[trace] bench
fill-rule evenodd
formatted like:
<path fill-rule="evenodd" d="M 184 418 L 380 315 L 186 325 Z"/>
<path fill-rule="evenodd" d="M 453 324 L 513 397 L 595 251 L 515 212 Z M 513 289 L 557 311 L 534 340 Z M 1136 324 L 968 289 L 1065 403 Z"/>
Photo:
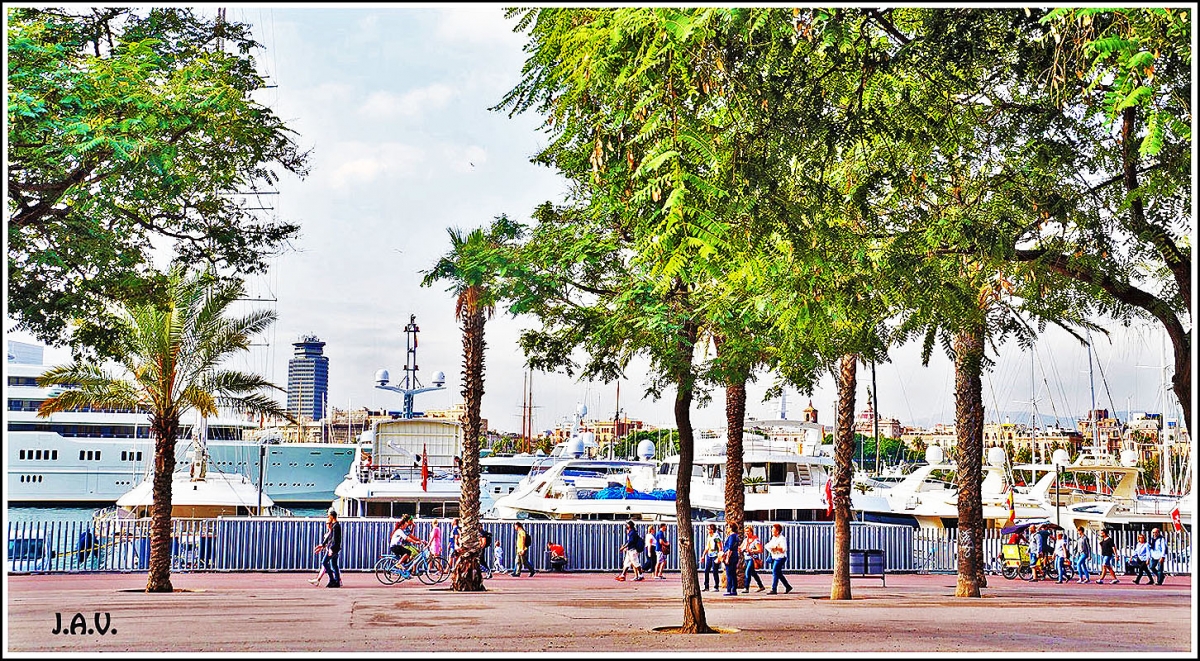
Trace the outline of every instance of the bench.
<path fill-rule="evenodd" d="M 885 574 L 886 566 L 884 549 L 849 549 L 849 570 L 850 578 L 879 578 L 883 584 L 886 588 L 886 581 Z"/>

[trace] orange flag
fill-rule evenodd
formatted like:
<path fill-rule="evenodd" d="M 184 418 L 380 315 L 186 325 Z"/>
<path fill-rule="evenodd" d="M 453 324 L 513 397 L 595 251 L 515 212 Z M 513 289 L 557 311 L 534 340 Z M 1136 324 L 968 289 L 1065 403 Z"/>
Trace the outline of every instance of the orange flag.
<path fill-rule="evenodd" d="M 1014 492 L 1012 488 L 1010 487 L 1007 498 L 1008 512 L 1008 518 L 1005 525 L 1006 528 L 1015 524 L 1015 515 Z"/>

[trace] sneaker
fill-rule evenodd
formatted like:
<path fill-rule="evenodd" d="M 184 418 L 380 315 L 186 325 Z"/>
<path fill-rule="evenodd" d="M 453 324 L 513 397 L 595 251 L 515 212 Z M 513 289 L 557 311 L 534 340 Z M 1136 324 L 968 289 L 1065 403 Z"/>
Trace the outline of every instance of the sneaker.
<path fill-rule="evenodd" d="M 1104 584 L 1104 580 L 1103 579 L 1099 579 L 1098 581 L 1097 579 L 1097 584 Z"/>
<path fill-rule="evenodd" d="M 624 581 L 626 580 L 625 576 L 621 575 L 619 575 L 615 577 L 615 580 L 620 581 Z"/>
<path fill-rule="evenodd" d="M 640 576 L 635 577 L 634 580 L 635 581 L 640 581 L 644 580 L 644 577 L 639 575 Z"/>
<path fill-rule="evenodd" d="M 1111 582 L 1112 584 L 1116 584 L 1120 582 L 1118 579 L 1113 579 Z"/>

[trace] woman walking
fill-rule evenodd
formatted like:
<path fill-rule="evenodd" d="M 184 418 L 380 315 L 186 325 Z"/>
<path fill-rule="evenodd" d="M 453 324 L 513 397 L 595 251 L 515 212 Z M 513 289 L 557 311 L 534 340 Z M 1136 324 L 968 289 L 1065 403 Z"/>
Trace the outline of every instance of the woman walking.
<path fill-rule="evenodd" d="M 1105 575 L 1111 575 L 1113 584 L 1120 583 L 1115 573 L 1115 543 L 1109 535 L 1107 530 L 1105 529 L 1100 532 L 1099 547 L 1102 561 L 1101 574 L 1097 582 L 1099 584 L 1103 584 Z"/>
<path fill-rule="evenodd" d="M 1137 544 L 1133 552 L 1133 556 L 1130 560 L 1134 567 L 1136 573 L 1133 583 L 1140 584 L 1142 576 L 1145 576 L 1149 582 L 1148 584 L 1154 584 L 1154 577 L 1149 568 L 1149 562 L 1151 558 L 1151 550 L 1144 534 L 1139 533 L 1137 536 Z"/>
<path fill-rule="evenodd" d="M 737 556 L 740 546 L 740 540 L 734 524 L 727 524 L 727 535 L 725 539 L 721 560 L 725 567 L 726 590 L 723 594 L 727 596 L 736 596 L 737 572 Z"/>
<path fill-rule="evenodd" d="M 1091 544 L 1082 526 L 1077 526 L 1077 537 L 1074 544 L 1077 581 L 1079 583 L 1090 583 L 1090 574 L 1088 566 L 1088 562 L 1091 554 Z"/>
<path fill-rule="evenodd" d="M 772 536 L 764 548 L 771 554 L 772 570 L 772 587 L 769 594 L 777 594 L 778 583 L 782 582 L 785 588 L 785 594 L 790 593 L 793 588 L 783 574 L 783 569 L 787 555 L 787 544 L 786 539 L 782 534 L 782 526 L 778 524 L 772 524 Z"/>
<path fill-rule="evenodd" d="M 1065 583 L 1066 564 L 1068 560 L 1067 544 L 1064 533 L 1060 531 L 1057 534 L 1054 544 L 1054 558 L 1057 575 L 1056 583 Z"/>
<path fill-rule="evenodd" d="M 757 592 L 765 591 L 765 587 L 757 572 L 756 561 L 761 562 L 762 544 L 750 525 L 745 525 L 745 538 L 741 545 L 741 549 L 746 566 L 745 571 L 745 587 L 743 591 L 748 594 L 752 578 L 757 584 Z"/>
<path fill-rule="evenodd" d="M 720 555 L 722 551 L 722 538 L 715 524 L 709 523 L 707 527 L 707 534 L 705 546 L 705 555 L 703 561 L 704 585 L 703 591 L 709 591 L 709 578 L 711 573 L 713 587 L 712 591 L 718 591 L 720 587 L 720 577 L 718 571 Z"/>

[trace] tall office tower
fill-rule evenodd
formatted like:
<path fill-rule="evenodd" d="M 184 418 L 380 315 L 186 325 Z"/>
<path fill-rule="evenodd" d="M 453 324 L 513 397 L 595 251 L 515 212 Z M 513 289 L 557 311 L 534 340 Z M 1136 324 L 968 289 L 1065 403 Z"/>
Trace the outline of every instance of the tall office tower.
<path fill-rule="evenodd" d="M 324 342 L 312 335 L 301 337 L 299 342 L 293 343 L 295 357 L 289 361 L 288 378 L 288 409 L 293 415 L 318 421 L 324 417 L 328 386 L 328 358 L 323 355 Z"/>

